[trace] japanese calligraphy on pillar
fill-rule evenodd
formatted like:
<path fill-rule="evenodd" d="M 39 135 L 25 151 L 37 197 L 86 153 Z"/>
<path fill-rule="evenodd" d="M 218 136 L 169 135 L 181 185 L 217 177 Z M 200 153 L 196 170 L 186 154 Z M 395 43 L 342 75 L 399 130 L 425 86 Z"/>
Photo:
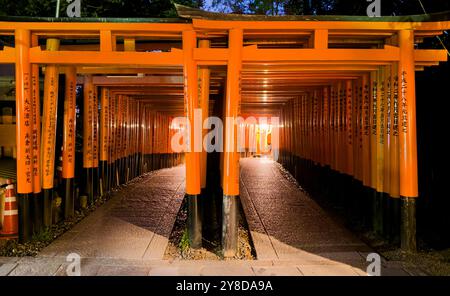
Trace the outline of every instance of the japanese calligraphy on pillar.
<path fill-rule="evenodd" d="M 109 124 L 110 118 L 109 120 L 110 115 L 109 104 L 110 106 L 109 99 L 109 90 L 105 88 L 103 88 L 101 92 L 101 143 L 100 160 L 103 161 L 107 161 L 108 159 L 109 135 Z"/>
<path fill-rule="evenodd" d="M 63 143 L 63 169 L 62 174 L 63 178 L 74 178 L 75 164 L 75 142 L 76 120 L 75 116 L 76 102 L 76 72 L 75 68 L 68 68 L 66 75 L 65 95 L 64 108 L 64 120 Z"/>
<path fill-rule="evenodd" d="M 31 98 L 32 128 L 31 132 L 32 144 L 32 168 L 33 188 L 33 193 L 38 193 L 41 191 L 40 168 L 39 170 L 40 160 L 40 123 L 41 125 L 40 116 L 40 109 L 39 86 L 39 65 L 32 65 L 31 92 Z"/>
<path fill-rule="evenodd" d="M 29 55 L 30 41 L 30 31 L 22 29 L 15 30 L 16 54 L 15 72 L 16 78 L 16 109 L 17 123 L 16 127 L 17 145 L 17 192 L 20 194 L 25 194 L 33 192 L 31 160 L 32 156 L 31 151 L 31 129 L 30 122 L 31 110 L 30 71 Z"/>
<path fill-rule="evenodd" d="M 371 127 L 370 124 L 370 96 L 369 85 L 366 80 L 366 83 L 363 82 L 363 114 L 364 136 L 369 136 Z"/>
<path fill-rule="evenodd" d="M 110 145 L 109 149 L 110 157 L 110 163 L 114 162 L 116 160 L 115 157 L 115 147 L 116 127 L 116 100 L 115 96 L 111 95 L 110 98 L 110 108 L 109 106 L 110 112 L 110 121 L 109 123 L 111 131 L 109 141 L 110 139 Z"/>
<path fill-rule="evenodd" d="M 379 111 L 380 109 L 379 116 L 379 122 L 380 128 L 379 126 L 380 131 L 379 136 L 379 144 L 384 145 L 385 125 L 385 86 L 383 81 L 381 81 L 380 86 L 380 94 Z"/>
<path fill-rule="evenodd" d="M 127 155 L 129 134 L 128 136 L 129 128 L 128 130 L 129 124 L 129 99 L 130 98 L 126 97 L 123 101 L 122 115 L 123 121 L 123 128 L 122 147 L 122 157 L 128 156 Z"/>
<path fill-rule="evenodd" d="M 400 184 L 399 157 L 400 153 L 399 148 L 399 122 L 398 106 L 399 90 L 398 71 L 397 66 L 393 65 L 391 77 L 392 79 L 391 86 L 392 84 L 392 95 L 390 107 L 390 119 L 391 123 L 390 134 L 390 145 L 391 143 L 389 161 L 391 166 L 389 179 L 390 185 L 390 189 L 389 194 L 393 197 L 400 197 Z"/>
<path fill-rule="evenodd" d="M 94 168 L 98 167 L 98 163 L 99 153 L 98 148 L 99 144 L 98 131 L 98 99 L 97 87 L 93 85 L 93 90 L 92 92 L 93 96 L 92 105 L 93 103 L 92 110 L 92 156 L 93 164 L 92 164 Z"/>
<path fill-rule="evenodd" d="M 43 145 L 42 143 L 43 159 L 43 189 L 49 189 L 53 188 L 54 174 L 55 151 L 56 131 L 57 104 L 58 94 L 58 68 L 55 66 L 47 66 L 44 85 L 44 110 L 42 128 L 42 137 Z"/>
<path fill-rule="evenodd" d="M 391 76 L 388 76 L 387 80 L 387 84 L 386 103 L 387 108 L 386 113 L 387 113 L 386 126 L 386 133 L 387 135 L 391 135 L 392 123 L 391 117 L 392 109 L 391 111 L 392 103 L 392 89 Z"/>
<path fill-rule="evenodd" d="M 399 89 L 398 76 L 394 76 L 393 96 L 393 115 L 392 130 L 392 134 L 394 137 L 398 137 L 399 133 L 399 112 L 398 107 L 399 101 L 398 103 L 399 93 Z"/>
<path fill-rule="evenodd" d="M 30 89 L 30 72 L 25 72 L 23 76 L 23 87 L 24 91 L 23 108 L 23 114 L 25 130 L 24 140 L 23 145 L 24 143 L 24 149 L 25 179 L 27 186 L 31 186 L 32 182 L 32 137 L 30 133 L 31 132 L 31 110 Z"/>
<path fill-rule="evenodd" d="M 371 107 L 370 102 L 370 82 L 369 75 L 363 75 L 362 82 L 362 105 L 363 111 L 362 109 L 363 132 L 363 141 L 362 146 L 363 144 L 362 155 L 362 163 L 367 164 L 362 166 L 363 172 L 363 184 L 366 186 L 370 186 L 371 182 L 371 170 L 369 169 L 369 165 L 371 161 L 370 152 L 370 135 L 371 131 L 370 114 Z"/>
<path fill-rule="evenodd" d="M 377 81 L 373 81 L 372 94 L 372 135 L 375 136 L 377 135 L 377 110 L 378 106 L 377 105 L 378 85 Z"/>
<path fill-rule="evenodd" d="M 357 110 L 358 116 L 357 121 L 358 127 L 359 143 L 358 143 L 360 151 L 363 149 L 363 145 L 364 125 L 364 94 L 363 92 L 364 86 L 361 80 L 360 82 L 359 80 L 357 90 L 357 99 L 358 103 Z"/>
<path fill-rule="evenodd" d="M 353 144 L 353 115 L 352 94 L 353 94 L 352 87 L 352 83 L 351 81 L 346 84 L 346 99 L 347 127 L 347 143 L 350 148 Z"/>
<path fill-rule="evenodd" d="M 93 125 L 93 109 L 94 91 L 92 81 L 92 77 L 86 76 L 85 78 L 84 93 L 83 132 L 83 168 L 93 168 L 93 144 L 92 139 L 93 133 L 92 129 Z"/>
<path fill-rule="evenodd" d="M 116 136 L 115 140 L 116 144 L 115 155 L 116 160 L 121 158 L 121 154 L 122 130 L 122 103 L 123 99 L 122 95 L 117 96 L 116 107 L 116 115 L 117 113 L 116 120 Z"/>
<path fill-rule="evenodd" d="M 401 95 L 402 93 L 401 100 L 401 109 L 402 115 L 401 120 L 402 118 L 401 127 L 401 131 L 406 134 L 408 131 L 408 110 L 407 91 L 408 85 L 407 76 L 407 72 L 403 70 L 401 78 Z"/>

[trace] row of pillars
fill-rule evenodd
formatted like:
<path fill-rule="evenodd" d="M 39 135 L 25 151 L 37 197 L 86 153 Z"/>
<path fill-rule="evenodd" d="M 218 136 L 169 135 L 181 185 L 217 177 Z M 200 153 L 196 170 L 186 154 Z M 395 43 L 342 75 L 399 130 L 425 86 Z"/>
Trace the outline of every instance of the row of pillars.
<path fill-rule="evenodd" d="M 83 98 L 83 183 L 82 194 L 86 194 L 88 203 L 94 203 L 97 197 L 104 196 L 116 187 L 148 171 L 178 165 L 183 161 L 182 155 L 171 150 L 170 139 L 175 131 L 170 128 L 171 116 L 162 112 L 158 112 L 145 103 L 124 95 L 112 94 L 108 88 L 99 88 L 92 83 L 92 76 L 84 76 Z M 39 65 L 30 64 L 29 53 L 30 47 L 38 46 L 37 36 L 31 35 L 29 30 L 17 29 L 15 33 L 16 66 L 17 166 L 17 193 L 19 205 L 19 242 L 28 242 L 36 234 L 52 224 L 52 204 L 54 193 L 57 115 L 58 115 L 59 71 L 58 65 L 45 65 L 45 71 L 42 122 L 41 115 L 39 80 Z M 62 199 L 64 218 L 70 219 L 74 216 L 75 194 L 76 140 L 76 123 L 77 75 L 75 67 L 66 67 L 65 77 L 62 152 L 62 183 L 64 195 Z M 59 49 L 59 39 L 47 39 L 46 50 L 55 51 Z M 98 98 L 100 92 L 100 105 Z"/>
<path fill-rule="evenodd" d="M 284 114 L 281 161 L 292 168 L 292 156 L 309 160 L 316 164 L 327 165 L 344 174 L 353 176 L 379 192 L 387 192 L 396 197 L 391 191 L 392 185 L 385 185 L 385 155 L 391 155 L 391 150 L 398 154 L 398 195 L 404 198 L 402 246 L 409 249 L 415 248 L 414 200 L 417 195 L 417 159 L 415 127 L 414 54 L 413 31 L 400 31 L 399 36 L 401 59 L 398 65 L 398 79 L 394 79 L 395 64 L 363 77 L 360 81 L 340 83 L 330 88 L 318 90 L 308 97 L 297 100 L 297 113 L 290 118 L 286 109 Z M 29 47 L 38 45 L 36 37 L 31 38 L 29 30 L 17 29 L 15 33 L 16 44 L 17 130 L 18 189 L 21 239 L 28 240 L 31 229 L 27 219 L 32 216 L 38 220 L 39 213 L 30 214 L 30 200 L 33 195 L 39 196 L 42 189 L 44 199 L 43 224 L 48 226 L 48 207 L 53 186 L 58 82 L 58 69 L 56 65 L 47 65 L 46 70 L 42 130 L 40 135 L 39 100 L 39 67 L 29 63 Z M 96 89 L 87 77 L 84 92 L 85 101 L 83 127 L 83 165 L 89 182 L 95 174 L 100 176 L 101 191 L 106 191 L 142 172 L 145 157 L 141 157 L 135 153 L 146 143 L 140 135 L 145 134 L 139 124 L 149 111 L 125 96 L 110 97 L 105 89 L 101 93 L 101 125 L 98 133 L 98 105 Z M 221 183 L 223 190 L 222 235 L 222 245 L 225 258 L 237 254 L 237 214 L 239 190 L 239 154 L 237 150 L 237 126 L 225 127 L 224 151 L 221 161 Z M 209 84 L 209 69 L 198 67 L 193 56 L 197 41 L 196 33 L 192 31 L 183 31 L 183 63 L 185 87 L 185 103 L 186 117 L 193 123 L 195 110 L 201 106 L 204 116 L 208 115 Z M 206 152 L 195 152 L 194 141 L 190 141 L 191 149 L 186 154 L 186 191 L 189 203 L 189 236 L 192 247 L 201 246 L 201 220 L 197 198 L 206 182 Z M 224 103 L 224 117 L 238 118 L 241 95 L 240 88 L 242 64 L 243 33 L 241 29 L 231 29 L 229 33 L 229 50 L 226 92 Z M 64 121 L 63 162 L 63 179 L 74 179 L 74 172 L 76 72 L 73 68 L 66 72 L 66 93 Z M 394 135 L 394 123 L 387 129 L 387 119 L 395 116 L 398 111 L 398 134 Z M 398 137 L 398 149 L 386 148 L 386 129 L 390 130 L 388 143 Z M 47 50 L 58 50 L 58 39 L 48 39 Z M 400 99 L 394 104 L 395 82 L 399 85 Z M 65 199 L 66 211 L 70 217 L 72 207 L 71 202 Z M 367 116 L 369 120 L 369 137 L 357 124 L 367 127 Z M 367 89 L 371 90 L 369 106 L 363 94 Z M 355 140 L 360 134 L 368 146 L 362 146 Z M 71 181 L 66 181 L 66 192 L 73 193 Z M 208 41 L 200 40 L 199 46 L 209 47 Z M 90 201 L 94 199 L 94 190 L 88 189 Z M 389 169 L 389 180 L 397 174 Z M 368 107 L 368 114 L 357 111 Z M 364 174 L 369 172 L 371 178 L 363 179 Z M 101 174 L 94 173 L 100 165 Z M 305 121 L 299 115 L 303 109 Z M 194 127 L 189 138 L 194 139 Z M 322 125 L 330 128 L 314 129 Z M 394 108 L 389 116 L 384 113 Z M 329 146 L 324 145 L 328 135 Z M 355 121 L 359 114 L 363 120 Z M 386 98 L 389 86 L 391 95 Z M 100 149 L 95 145 L 100 141 Z"/>
<path fill-rule="evenodd" d="M 84 78 L 83 145 L 83 165 L 88 203 L 93 203 L 97 197 L 109 192 L 114 188 L 129 181 L 134 178 L 149 171 L 181 164 L 182 155 L 173 151 L 170 144 L 170 140 L 177 131 L 171 127 L 172 116 L 155 110 L 155 107 L 151 106 L 144 101 L 137 100 L 129 96 L 116 93 L 105 87 L 100 88 L 94 85 L 92 76 L 86 74 Z"/>
<path fill-rule="evenodd" d="M 280 139 L 281 145 L 280 162 L 287 167 L 302 185 L 314 193 L 328 195 L 347 207 L 350 211 L 347 216 L 360 216 L 375 233 L 395 241 L 400 236 L 401 248 L 411 251 L 416 250 L 415 219 L 415 199 L 418 195 L 415 93 L 414 38 L 413 31 L 399 31 L 399 41 L 401 57 L 399 62 L 384 66 L 380 66 L 378 70 L 361 75 L 358 79 L 334 82 L 329 86 L 313 89 L 309 92 L 290 101 L 282 110 Z M 325 189 L 323 184 L 329 184 L 329 188 Z"/>

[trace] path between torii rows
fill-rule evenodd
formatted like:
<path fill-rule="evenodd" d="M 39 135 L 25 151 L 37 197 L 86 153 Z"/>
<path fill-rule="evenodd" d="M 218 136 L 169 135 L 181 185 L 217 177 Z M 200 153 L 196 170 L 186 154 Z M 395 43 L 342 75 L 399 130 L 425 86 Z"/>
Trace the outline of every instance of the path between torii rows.
<path fill-rule="evenodd" d="M 371 250 L 350 232 L 327 215 L 327 213 L 303 192 L 294 182 L 290 181 L 280 166 L 271 160 L 261 158 L 247 158 L 241 160 L 241 199 L 256 252 L 257 260 L 200 261 L 196 260 L 162 260 L 168 240 L 184 195 L 184 175 L 185 171 L 183 166 L 159 170 L 134 180 L 119 191 L 106 203 L 48 246 L 36 257 L 12 258 L 0 257 L 0 275 L 65 275 L 68 263 L 66 259 L 68 254 L 76 253 L 81 256 L 81 275 L 290 275 L 294 276 L 309 275 L 366 275 L 366 256 Z M 399 263 L 382 261 L 382 275 L 400 275 L 417 274 L 416 270 L 406 270 Z"/>

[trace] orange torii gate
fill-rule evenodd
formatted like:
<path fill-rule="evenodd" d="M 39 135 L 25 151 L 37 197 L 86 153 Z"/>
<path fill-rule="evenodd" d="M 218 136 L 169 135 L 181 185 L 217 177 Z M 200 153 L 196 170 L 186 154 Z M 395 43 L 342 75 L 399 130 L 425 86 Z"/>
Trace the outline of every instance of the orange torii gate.
<path fill-rule="evenodd" d="M 208 13 L 177 5 L 180 19 L 34 19 L 8 18 L 0 23 L 0 34 L 14 36 L 14 48 L 6 46 L 0 52 L 0 64 L 15 64 L 16 81 L 17 151 L 17 183 L 19 202 L 21 240 L 28 240 L 31 234 L 30 201 L 44 191 L 44 225 L 48 226 L 55 157 L 55 137 L 58 83 L 58 72 L 66 73 L 66 90 L 64 103 L 63 178 L 67 179 L 66 216 L 70 216 L 73 205 L 72 182 L 74 167 L 74 100 L 76 75 L 84 75 L 83 164 L 88 180 L 100 166 L 102 181 L 101 192 L 143 173 L 144 163 L 167 163 L 166 156 L 148 159 L 141 155 L 171 153 L 167 140 L 171 135 L 169 118 L 184 114 L 192 123 L 195 109 L 200 108 L 208 115 L 208 98 L 215 84 L 225 88 L 223 117 L 235 118 L 242 114 L 277 114 L 281 115 L 280 134 L 280 161 L 288 166 L 300 159 L 330 167 L 336 171 L 353 177 L 376 192 L 384 192 L 403 199 L 402 247 L 415 250 L 415 210 L 414 199 L 418 196 L 415 100 L 415 71 L 447 61 L 447 51 L 415 48 L 424 38 L 437 36 L 450 27 L 450 13 L 422 16 L 372 18 L 364 17 L 239 16 Z M 233 152 L 225 151 L 222 155 L 223 221 L 222 231 L 224 256 L 233 256 L 237 250 L 237 210 L 239 191 L 239 153 L 235 146 Z M 186 173 L 186 191 L 189 201 L 190 240 L 193 246 L 201 246 L 201 223 L 197 198 L 205 184 L 205 154 L 194 151 L 194 141 L 190 141 L 191 151 L 185 153 Z M 42 130 L 40 124 L 39 67 L 45 67 Z M 80 38 L 93 40 L 89 45 L 64 44 L 63 40 Z M 229 143 L 238 132 L 235 126 L 224 135 L 225 143 Z M 157 91 L 159 97 L 149 97 L 145 84 Z M 106 77 L 100 75 L 123 75 L 139 74 L 135 77 Z M 94 199 L 97 192 L 90 184 L 89 199 Z M 167 107 L 167 96 L 173 97 L 172 107 Z M 101 106 L 100 119 L 98 115 L 98 100 Z M 132 176 L 127 170 L 135 166 Z M 154 113 L 165 105 L 164 111 Z M 39 44 L 46 40 L 46 48 Z"/>

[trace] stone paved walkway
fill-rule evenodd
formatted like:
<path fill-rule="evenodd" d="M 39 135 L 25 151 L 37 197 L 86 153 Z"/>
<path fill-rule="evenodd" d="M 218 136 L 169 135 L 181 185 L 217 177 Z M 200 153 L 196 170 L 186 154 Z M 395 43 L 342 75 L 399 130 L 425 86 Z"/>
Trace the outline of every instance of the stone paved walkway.
<path fill-rule="evenodd" d="M 242 159 L 241 164 L 241 198 L 257 254 L 259 260 L 245 261 L 196 261 L 162 260 L 169 236 L 184 195 L 184 167 L 161 170 L 136 180 L 125 187 L 125 193 L 118 194 L 101 207 L 47 247 L 35 258 L 0 258 L 0 275 L 66 275 L 67 266 L 66 255 L 75 252 L 81 256 L 81 275 L 275 275 L 365 275 L 366 265 L 365 258 L 370 249 L 341 226 L 332 221 L 318 205 L 301 192 L 294 184 L 289 182 L 275 163 L 262 159 Z M 406 270 L 400 263 L 382 261 L 382 275 L 397 275 L 420 274 L 417 269 Z"/>
<path fill-rule="evenodd" d="M 59 238 L 40 253 L 39 257 L 64 257 L 71 253 L 77 253 L 84 258 L 110 258 L 133 259 L 162 259 L 174 222 L 184 196 L 184 167 L 180 166 L 172 169 L 163 169 L 137 179 L 130 183 L 108 202 Z"/>
<path fill-rule="evenodd" d="M 373 251 L 343 226 L 337 223 L 314 201 L 303 192 L 286 174 L 277 163 L 265 158 L 246 158 L 241 160 L 240 196 L 257 256 L 258 260 L 271 260 L 278 263 L 290 263 L 297 266 L 303 274 L 308 275 L 366 275 L 367 262 L 366 261 L 367 255 Z M 393 263 L 384 262 L 384 274 L 408 274 L 406 271 Z"/>
<path fill-rule="evenodd" d="M 336 252 L 361 252 L 371 251 L 368 247 L 343 227 L 337 224 L 329 217 L 325 211 L 303 192 L 293 182 L 288 180 L 276 163 L 270 160 L 262 158 L 246 158 L 241 161 L 241 199 L 249 226 L 254 238 L 258 258 L 265 259 L 292 259 L 305 252 L 319 253 Z"/>

